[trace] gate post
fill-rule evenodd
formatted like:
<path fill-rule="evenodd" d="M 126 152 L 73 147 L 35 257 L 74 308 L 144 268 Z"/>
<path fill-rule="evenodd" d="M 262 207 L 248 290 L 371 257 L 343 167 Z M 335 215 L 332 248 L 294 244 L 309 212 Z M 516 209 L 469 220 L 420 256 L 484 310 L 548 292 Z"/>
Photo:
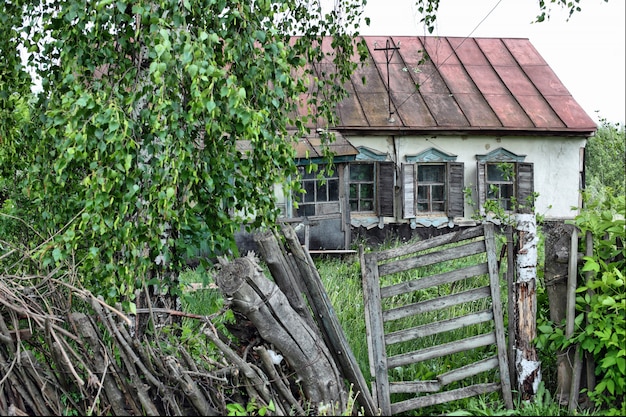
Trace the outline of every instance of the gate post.
<path fill-rule="evenodd" d="M 516 377 L 519 391 L 523 400 L 529 400 L 536 394 L 541 378 L 540 363 L 533 342 L 536 335 L 536 312 L 537 308 L 536 289 L 537 263 L 537 248 L 536 219 L 534 214 L 516 214 L 516 228 L 518 247 L 516 253 L 516 282 L 514 287 L 515 297 L 514 313 L 515 317 L 515 342 L 514 346 Z"/>
<path fill-rule="evenodd" d="M 566 224 L 563 220 L 545 221 L 543 229 L 545 237 L 545 260 L 544 277 L 546 290 L 549 301 L 549 315 L 552 322 L 559 326 L 564 322 L 567 316 L 568 302 L 568 290 L 569 260 L 572 256 L 577 257 L 577 251 L 572 254 L 571 242 L 575 226 Z M 575 359 L 574 350 L 570 349 L 564 352 L 560 351 L 556 359 L 557 397 L 559 404 L 564 405 L 569 404 L 573 366 Z"/>

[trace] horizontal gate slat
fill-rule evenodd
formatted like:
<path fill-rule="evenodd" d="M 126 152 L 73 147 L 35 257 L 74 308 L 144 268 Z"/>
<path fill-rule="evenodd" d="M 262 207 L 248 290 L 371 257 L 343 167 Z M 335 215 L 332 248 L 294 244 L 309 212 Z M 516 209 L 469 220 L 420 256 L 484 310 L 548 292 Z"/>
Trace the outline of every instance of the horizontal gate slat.
<path fill-rule="evenodd" d="M 454 390 L 433 394 L 391 404 L 391 414 L 397 414 L 419 408 L 421 408 L 470 397 L 497 391 L 501 389 L 500 383 L 487 383 L 483 384 L 478 384 Z"/>
<path fill-rule="evenodd" d="M 454 330 L 472 325 L 489 321 L 493 319 L 493 314 L 491 310 L 484 310 L 482 311 L 451 319 L 441 321 L 390 333 L 385 336 L 385 342 L 387 346 L 393 344 L 413 340 L 419 338 Z"/>
<path fill-rule="evenodd" d="M 413 280 L 381 288 L 381 297 L 386 298 L 410 292 L 417 291 L 435 286 L 454 282 L 471 277 L 489 273 L 487 262 L 465 267 L 443 273 L 423 277 Z"/>
<path fill-rule="evenodd" d="M 445 308 L 464 303 L 474 301 L 491 296 L 491 292 L 490 287 L 485 286 L 434 299 L 411 304 L 383 311 L 383 320 L 386 322 L 433 311 L 440 309 Z"/>
<path fill-rule="evenodd" d="M 465 378 L 471 377 L 498 367 L 499 363 L 497 355 L 485 359 L 450 371 L 440 375 L 437 377 L 443 386 L 447 385 L 453 382 L 459 381 Z"/>
<path fill-rule="evenodd" d="M 415 242 L 411 244 L 404 245 L 397 248 L 393 248 L 374 253 L 371 253 L 367 255 L 375 256 L 378 262 L 403 256 L 447 244 L 454 243 L 469 239 L 472 239 L 483 235 L 483 225 L 473 227 L 461 230 L 457 232 L 451 232 L 427 240 Z"/>
<path fill-rule="evenodd" d="M 391 368 L 408 365 L 414 363 L 435 358 L 460 352 L 488 345 L 495 344 L 496 340 L 495 333 L 492 332 L 444 344 L 398 355 L 388 357 L 387 362 L 387 368 Z"/>
<path fill-rule="evenodd" d="M 460 258 L 485 252 L 485 244 L 483 240 L 465 244 L 461 246 L 453 247 L 436 252 L 424 254 L 409 258 L 402 259 L 379 265 L 379 277 L 383 276 L 406 271 L 416 268 L 422 267 Z"/>
<path fill-rule="evenodd" d="M 411 393 L 432 392 L 436 392 L 440 390 L 442 385 L 439 380 L 429 380 L 425 381 L 412 381 L 390 382 L 390 393 Z"/>

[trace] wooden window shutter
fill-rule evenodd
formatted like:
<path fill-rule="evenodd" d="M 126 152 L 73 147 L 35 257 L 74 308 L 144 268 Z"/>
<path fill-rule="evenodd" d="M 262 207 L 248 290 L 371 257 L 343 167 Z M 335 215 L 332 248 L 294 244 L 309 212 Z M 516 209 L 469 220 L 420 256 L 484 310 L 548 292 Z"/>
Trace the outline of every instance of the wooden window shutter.
<path fill-rule="evenodd" d="M 378 215 L 381 216 L 393 217 L 395 215 L 394 211 L 395 193 L 395 163 L 391 162 L 382 162 L 378 164 L 379 169 L 378 172 L 377 190 L 378 206 Z"/>
<path fill-rule="evenodd" d="M 533 196 L 534 192 L 534 174 L 533 163 L 516 163 L 516 173 L 517 187 L 516 193 L 517 203 L 521 206 L 518 211 L 522 213 L 534 213 L 534 200 Z M 529 199 L 531 203 L 529 206 Z"/>
<path fill-rule="evenodd" d="M 402 191 L 403 207 L 403 218 L 416 218 L 415 195 L 415 178 L 416 164 L 402 164 L 402 175 L 403 187 Z"/>
<path fill-rule="evenodd" d="M 484 215 L 484 205 L 486 201 L 487 192 L 486 173 L 486 162 L 477 161 L 477 200 L 479 212 Z"/>
<path fill-rule="evenodd" d="M 448 217 L 464 217 L 464 163 L 460 162 L 451 162 L 447 164 L 447 187 L 448 193 L 447 197 L 448 201 L 447 213 Z"/>

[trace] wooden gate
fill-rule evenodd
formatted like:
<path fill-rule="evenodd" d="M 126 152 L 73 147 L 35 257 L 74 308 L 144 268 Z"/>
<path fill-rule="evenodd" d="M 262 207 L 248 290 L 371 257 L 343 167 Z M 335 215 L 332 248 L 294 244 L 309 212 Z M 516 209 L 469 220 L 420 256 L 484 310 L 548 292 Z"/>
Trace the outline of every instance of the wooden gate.
<path fill-rule="evenodd" d="M 383 415 L 390 415 L 500 390 L 507 408 L 513 408 L 500 288 L 500 283 L 493 224 L 485 223 L 481 225 L 392 249 L 368 253 L 360 252 L 370 369 L 373 379 L 372 393 Z"/>

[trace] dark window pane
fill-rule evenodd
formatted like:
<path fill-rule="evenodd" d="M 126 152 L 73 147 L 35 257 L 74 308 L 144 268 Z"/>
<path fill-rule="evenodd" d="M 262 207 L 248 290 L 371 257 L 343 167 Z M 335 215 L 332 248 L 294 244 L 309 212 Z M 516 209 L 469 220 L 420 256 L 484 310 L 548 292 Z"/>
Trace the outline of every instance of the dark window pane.
<path fill-rule="evenodd" d="M 437 203 L 433 203 L 433 206 L 432 211 L 435 212 L 443 212 L 444 210 L 444 203 L 442 202 L 435 202 Z"/>
<path fill-rule="evenodd" d="M 311 204 L 303 204 L 298 207 L 297 212 L 297 216 L 301 217 L 304 216 L 310 216 L 315 215 L 315 205 Z"/>
<path fill-rule="evenodd" d="M 350 181 L 373 181 L 374 175 L 374 164 L 350 164 Z"/>
<path fill-rule="evenodd" d="M 444 200 L 444 186 L 442 185 L 436 185 L 432 186 L 432 199 L 436 201 L 440 201 Z"/>
<path fill-rule="evenodd" d="M 318 183 L 317 190 L 317 201 L 319 202 L 323 202 L 328 201 L 328 196 L 327 191 L 328 183 L 326 182 L 323 184 Z"/>
<path fill-rule="evenodd" d="M 338 201 L 339 199 L 339 180 L 337 179 L 332 179 L 334 180 L 329 180 L 327 185 L 328 187 L 328 201 Z"/>
<path fill-rule="evenodd" d="M 307 202 L 314 202 L 315 200 L 315 183 L 311 181 L 307 181 L 303 183 L 303 187 L 306 192 L 304 196 L 304 201 Z"/>
<path fill-rule="evenodd" d="M 444 177 L 445 171 L 443 165 L 418 165 L 418 182 L 437 182 L 439 183 L 444 182 Z"/>
<path fill-rule="evenodd" d="M 487 181 L 504 182 L 512 182 L 513 168 L 513 164 L 507 163 L 497 164 L 493 163 L 487 165 Z"/>
<path fill-rule="evenodd" d="M 426 203 L 418 203 L 417 205 L 418 211 L 423 212 L 427 212 L 428 210 L 428 204 Z"/>
<path fill-rule="evenodd" d="M 364 211 L 373 211 L 373 201 L 369 200 L 366 200 L 362 202 L 362 205 L 361 210 Z"/>
<path fill-rule="evenodd" d="M 352 199 L 358 198 L 358 185 L 356 184 L 350 184 L 349 189 L 349 198 Z"/>
<path fill-rule="evenodd" d="M 511 198 L 513 195 L 513 185 L 511 184 L 501 185 L 502 194 L 501 197 L 504 198 Z"/>
<path fill-rule="evenodd" d="M 358 201 L 356 200 L 350 200 L 350 210 L 353 211 L 358 211 Z"/>
<path fill-rule="evenodd" d="M 373 199 L 374 197 L 374 188 L 373 184 L 362 184 L 361 187 L 361 193 L 360 197 L 363 198 Z"/>
<path fill-rule="evenodd" d="M 428 187 L 426 186 L 418 186 L 418 201 L 423 201 L 428 199 Z"/>

